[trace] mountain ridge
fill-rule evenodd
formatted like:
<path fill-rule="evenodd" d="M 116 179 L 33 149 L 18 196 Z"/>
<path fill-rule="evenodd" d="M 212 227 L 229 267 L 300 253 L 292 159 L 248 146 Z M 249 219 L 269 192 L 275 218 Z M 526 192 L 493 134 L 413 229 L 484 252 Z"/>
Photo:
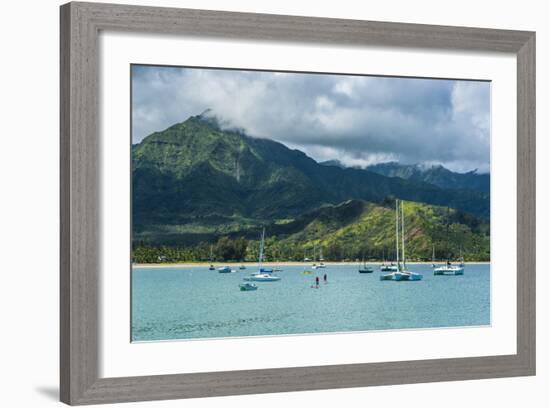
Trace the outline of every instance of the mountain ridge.
<path fill-rule="evenodd" d="M 154 237 L 154 231 L 173 230 L 184 234 L 226 234 L 262 224 L 268 224 L 296 218 L 305 213 L 327 205 L 336 205 L 350 199 L 381 203 L 388 196 L 440 206 L 447 206 L 482 217 L 489 217 L 489 195 L 476 192 L 446 190 L 422 181 L 412 181 L 397 177 L 389 177 L 367 170 L 323 166 L 302 152 L 272 140 L 251 137 L 240 129 L 225 129 L 212 112 L 208 111 L 148 136 L 132 147 L 133 200 L 133 224 L 136 237 Z"/>
<path fill-rule="evenodd" d="M 387 162 L 371 165 L 366 167 L 367 170 L 389 177 L 397 177 L 413 181 L 420 181 L 428 183 L 444 189 L 463 190 L 472 190 L 484 193 L 490 193 L 490 174 L 486 173 L 479 173 L 477 169 L 462 173 L 452 171 L 441 165 L 434 165 L 428 166 L 420 164 L 401 164 L 397 162 Z"/>

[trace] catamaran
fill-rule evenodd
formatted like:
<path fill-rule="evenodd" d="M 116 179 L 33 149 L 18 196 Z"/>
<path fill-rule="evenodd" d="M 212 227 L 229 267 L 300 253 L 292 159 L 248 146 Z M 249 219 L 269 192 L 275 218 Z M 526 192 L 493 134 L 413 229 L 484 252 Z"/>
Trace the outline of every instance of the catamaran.
<path fill-rule="evenodd" d="M 270 282 L 274 281 L 278 281 L 282 278 L 272 275 L 273 269 L 263 268 L 262 265 L 264 253 L 265 235 L 265 227 L 262 232 L 260 247 L 259 259 L 258 272 L 249 276 L 243 279 L 249 281 Z"/>
<path fill-rule="evenodd" d="M 396 200 L 395 226 L 396 238 L 396 257 L 397 271 L 387 274 L 379 276 L 381 280 L 401 281 L 418 281 L 422 279 L 422 275 L 407 270 L 406 264 L 405 247 L 405 228 L 403 206 L 401 201 Z M 400 263 L 399 254 L 399 217 L 401 211 L 401 237 L 402 263 Z"/>

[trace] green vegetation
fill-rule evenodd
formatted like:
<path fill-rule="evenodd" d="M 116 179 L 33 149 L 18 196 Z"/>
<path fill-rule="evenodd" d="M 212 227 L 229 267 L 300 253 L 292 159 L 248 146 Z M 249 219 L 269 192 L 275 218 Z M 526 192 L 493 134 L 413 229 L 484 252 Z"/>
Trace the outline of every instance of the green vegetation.
<path fill-rule="evenodd" d="M 183 262 L 199 262 L 219 260 L 228 261 L 243 261 L 246 257 L 249 244 L 247 240 L 243 238 L 230 239 L 229 237 L 221 237 L 215 244 L 211 245 L 204 243 L 198 245 L 185 247 L 169 246 L 153 246 L 147 245 L 142 242 L 134 243 L 132 251 L 132 258 L 133 262 L 142 263 L 160 263 Z"/>
<path fill-rule="evenodd" d="M 298 150 L 292 150 L 275 141 L 250 137 L 238 130 L 222 130 L 215 118 L 209 115 L 199 115 L 149 136 L 132 148 L 133 167 L 132 171 L 133 257 L 135 262 L 209 261 L 211 245 L 217 261 L 257 260 L 258 242 L 261 228 L 265 226 L 268 239 L 266 243 L 267 257 L 272 260 L 302 260 L 306 256 L 312 258 L 314 245 L 321 249 L 326 260 L 338 261 L 346 259 L 394 257 L 394 235 L 393 206 L 395 198 L 406 200 L 408 253 L 410 259 L 430 260 L 433 244 L 438 258 L 456 257 L 462 247 L 466 260 L 489 260 L 489 195 L 483 191 L 445 188 L 413 178 L 389 177 L 369 171 L 319 164 Z M 438 180 L 451 180 L 446 172 L 438 171 Z M 455 178 L 453 183 L 463 183 L 463 178 Z"/>
<path fill-rule="evenodd" d="M 376 204 L 353 200 L 336 206 L 324 207 L 286 224 L 273 224 L 267 227 L 266 259 L 272 261 L 301 261 L 305 257 L 312 258 L 314 247 L 322 251 L 325 261 L 338 261 L 362 259 L 374 260 L 391 259 L 395 258 L 394 203 L 390 200 L 384 203 Z M 412 202 L 404 202 L 406 224 L 407 260 L 430 261 L 434 244 L 437 259 L 457 259 L 461 251 L 466 261 L 488 261 L 490 257 L 489 225 L 472 216 L 456 210 Z M 170 262 L 209 261 L 209 245 L 204 242 L 198 245 L 179 247 L 136 245 L 134 249 L 134 261 L 139 263 L 156 262 Z M 241 232 L 241 237 L 235 234 L 221 238 L 213 245 L 214 261 L 254 261 L 258 258 L 259 228 Z"/>

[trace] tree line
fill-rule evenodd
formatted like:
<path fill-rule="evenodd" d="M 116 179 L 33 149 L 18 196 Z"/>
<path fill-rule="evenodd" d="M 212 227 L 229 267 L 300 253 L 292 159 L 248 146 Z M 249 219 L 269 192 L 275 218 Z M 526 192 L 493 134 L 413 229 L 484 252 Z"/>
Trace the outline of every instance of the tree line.
<path fill-rule="evenodd" d="M 214 243 L 208 243 L 204 242 L 197 245 L 181 246 L 151 245 L 142 242 L 134 243 L 132 250 L 132 260 L 136 263 L 212 262 L 253 262 L 258 260 L 259 254 L 259 241 L 242 238 L 230 238 L 225 236 L 220 238 Z M 355 240 L 347 240 L 325 243 L 319 241 L 295 242 L 271 237 L 266 239 L 264 261 L 302 261 L 306 258 L 313 261 L 314 255 L 318 262 L 321 252 L 325 261 L 334 262 L 363 260 L 372 261 L 393 260 L 395 256 L 395 244 L 375 245 Z M 427 239 L 410 242 L 407 246 L 407 259 L 411 261 L 430 261 L 432 257 L 432 250 L 435 249 L 435 260 L 456 259 L 461 256 L 467 261 L 489 261 L 489 239 L 482 239 L 466 234 L 460 226 L 454 225 L 443 235 L 442 231 L 435 232 L 431 240 Z M 444 235 L 464 236 L 464 239 L 456 239 L 451 243 L 444 240 Z"/>

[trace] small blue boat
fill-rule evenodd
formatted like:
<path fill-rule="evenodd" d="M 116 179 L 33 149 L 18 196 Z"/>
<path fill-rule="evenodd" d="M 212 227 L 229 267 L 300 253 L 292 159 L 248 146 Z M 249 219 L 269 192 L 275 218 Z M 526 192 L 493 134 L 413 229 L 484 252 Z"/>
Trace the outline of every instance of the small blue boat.
<path fill-rule="evenodd" d="M 239 284 L 239 287 L 241 291 L 254 291 L 258 289 L 257 285 L 254 285 L 256 284 L 246 282 L 246 283 Z"/>

